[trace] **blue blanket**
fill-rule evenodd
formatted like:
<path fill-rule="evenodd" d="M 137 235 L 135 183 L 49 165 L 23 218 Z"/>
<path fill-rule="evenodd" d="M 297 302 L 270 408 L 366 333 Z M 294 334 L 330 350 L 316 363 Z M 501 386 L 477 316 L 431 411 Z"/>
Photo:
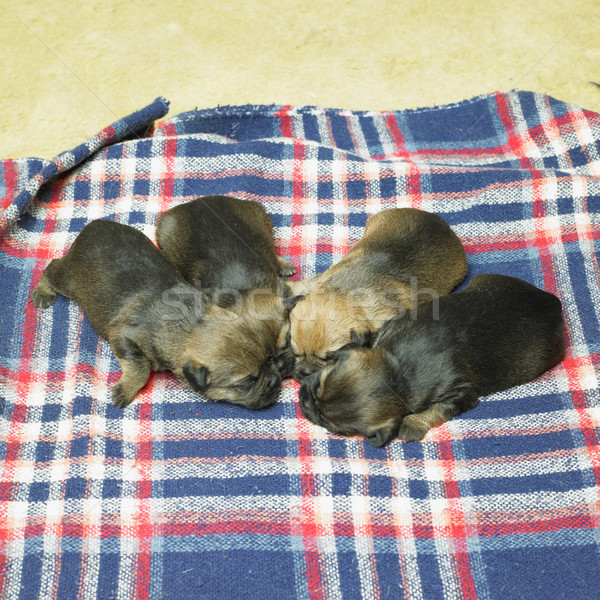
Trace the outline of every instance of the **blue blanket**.
<path fill-rule="evenodd" d="M 111 126 L 81 146 L 50 161 L 32 159 L 0 161 L 0 597 L 6 600 L 96 598 L 259 599 L 534 599 L 597 600 L 600 596 L 600 473 L 598 365 L 600 358 L 598 252 L 600 233 L 600 116 L 537 93 L 511 92 L 483 96 L 454 105 L 400 112 L 355 112 L 291 106 L 224 107 L 181 114 L 150 128 L 168 109 L 164 98 Z M 558 295 L 563 302 L 568 350 L 564 362 L 532 383 L 484 398 L 477 408 L 430 432 L 422 442 L 373 448 L 364 439 L 335 436 L 304 420 L 297 406 L 297 383 L 285 381 L 277 403 L 261 412 L 209 401 L 183 386 L 171 373 L 155 373 L 132 406 L 120 411 L 110 403 L 110 389 L 121 375 L 115 357 L 76 305 L 62 297 L 48 311 L 35 310 L 28 296 L 50 259 L 62 256 L 85 224 L 98 217 L 130 224 L 153 238 L 157 216 L 172 205 L 210 194 L 226 194 L 261 202 L 272 217 L 278 253 L 295 263 L 298 278 L 310 276 L 338 261 L 361 236 L 368 216 L 388 207 L 411 206 L 442 214 L 462 240 L 469 256 L 469 277 L 484 272 L 513 274 Z"/>

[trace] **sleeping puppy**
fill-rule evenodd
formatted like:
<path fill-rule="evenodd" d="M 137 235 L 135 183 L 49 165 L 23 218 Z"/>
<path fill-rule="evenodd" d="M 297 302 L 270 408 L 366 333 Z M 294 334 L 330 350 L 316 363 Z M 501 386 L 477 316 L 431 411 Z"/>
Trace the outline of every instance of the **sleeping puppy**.
<path fill-rule="evenodd" d="M 288 312 L 282 299 L 290 292 L 280 278 L 294 274 L 293 265 L 276 255 L 271 220 L 260 203 L 223 196 L 209 196 L 179 205 L 162 214 L 158 221 L 156 236 L 158 245 L 179 270 L 188 283 L 202 290 L 218 306 L 228 308 L 239 316 L 240 330 L 237 340 L 232 342 L 230 353 L 240 353 L 243 346 L 256 345 L 258 353 L 261 346 L 268 345 L 273 337 L 277 338 L 276 350 L 266 352 L 270 360 L 274 360 L 283 378 L 291 375 L 294 361 L 287 342 L 289 327 Z"/>
<path fill-rule="evenodd" d="M 416 310 L 417 303 L 448 293 L 465 278 L 467 270 L 466 254 L 459 239 L 441 216 L 411 208 L 398 208 L 385 210 L 369 218 L 362 239 L 354 245 L 341 261 L 316 277 L 290 285 L 294 296 L 287 301 L 290 314 L 291 347 L 296 359 L 294 377 L 300 382 L 310 374 L 323 368 L 334 352 L 351 341 L 350 331 L 354 331 L 357 336 L 367 337 L 378 330 L 383 323 L 404 310 Z"/>
<path fill-rule="evenodd" d="M 439 298 L 437 308 L 434 301 L 419 305 L 415 319 L 406 314 L 392 319 L 381 328 L 371 347 L 361 347 L 357 340 L 335 354 L 337 362 L 314 374 L 301 387 L 299 396 L 302 413 L 310 421 L 342 435 L 363 435 L 377 448 L 397 437 L 408 442 L 422 439 L 428 430 L 477 405 L 479 397 L 528 382 L 563 360 L 565 348 L 560 301 L 553 295 L 516 278 L 500 275 L 477 275 L 463 291 Z"/>
<path fill-rule="evenodd" d="M 222 400 L 252 408 L 261 408 L 274 402 L 281 380 L 278 369 L 266 358 L 277 349 L 277 336 L 266 329 L 246 331 L 233 312 L 211 305 L 205 296 L 186 282 L 162 252 L 142 233 L 128 226 L 109 221 L 97 220 L 85 226 L 65 256 L 50 262 L 32 293 L 34 306 L 44 309 L 54 304 L 58 293 L 70 298 L 80 305 L 97 333 L 108 341 L 122 369 L 122 377 L 112 390 L 112 402 L 121 409 L 129 405 L 148 379 L 151 370 L 171 370 L 183 381 L 212 400 Z M 260 336 L 260 344 L 249 340 L 249 334 Z M 238 352 L 230 351 L 234 344 Z"/>

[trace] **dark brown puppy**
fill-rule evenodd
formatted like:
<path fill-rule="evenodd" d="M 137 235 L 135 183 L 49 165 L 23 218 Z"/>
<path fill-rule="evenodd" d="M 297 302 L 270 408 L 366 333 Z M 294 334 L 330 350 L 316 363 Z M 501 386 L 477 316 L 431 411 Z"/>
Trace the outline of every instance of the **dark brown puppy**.
<path fill-rule="evenodd" d="M 257 351 L 274 336 L 279 340 L 273 358 L 283 378 L 292 374 L 293 358 L 287 342 L 289 327 L 288 312 L 282 300 L 289 292 L 280 277 L 294 274 L 294 267 L 275 253 L 271 219 L 259 203 L 223 196 L 209 196 L 179 205 L 162 214 L 158 221 L 156 236 L 158 245 L 178 268 L 187 281 L 208 295 L 214 304 L 230 309 L 238 315 L 246 338 L 239 336 L 238 341 L 233 341 L 229 352 L 237 353 L 251 342 L 257 346 Z"/>
<path fill-rule="evenodd" d="M 368 219 L 363 237 L 341 261 L 316 277 L 290 285 L 294 294 L 308 293 L 307 297 L 296 296 L 289 301 L 290 308 L 297 301 L 290 315 L 291 346 L 296 358 L 294 377 L 299 381 L 325 366 L 332 353 L 351 341 L 351 331 L 360 337 L 376 332 L 382 324 L 403 310 L 415 309 L 419 303 L 448 293 L 465 278 L 467 270 L 466 254 L 459 239 L 443 218 L 438 215 L 410 208 L 384 210 Z"/>
<path fill-rule="evenodd" d="M 258 332 L 263 335 L 258 351 L 255 343 L 240 348 L 237 340 L 249 338 L 233 312 L 209 304 L 205 296 L 186 282 L 162 252 L 142 233 L 128 226 L 98 219 L 85 226 L 65 256 L 54 260 L 47 266 L 32 294 L 34 306 L 46 308 L 54 304 L 58 293 L 72 299 L 80 305 L 98 334 L 108 340 L 122 368 L 122 377 L 112 391 L 112 402 L 121 409 L 129 405 L 148 379 L 151 370 L 171 370 L 183 381 L 212 400 L 223 400 L 253 408 L 260 408 L 274 402 L 281 380 L 278 370 L 266 361 L 267 353 L 276 349 L 277 339 L 269 338 L 269 332 Z M 239 354 L 230 352 L 232 342 L 238 344 Z"/>
<path fill-rule="evenodd" d="M 428 430 L 477 405 L 478 397 L 528 382 L 563 360 L 565 347 L 560 301 L 553 295 L 516 278 L 499 275 L 477 275 L 465 290 L 432 301 L 419 305 L 415 319 L 407 314 L 391 320 L 382 327 L 370 348 L 355 344 L 336 353 L 336 362 L 310 377 L 300 388 L 300 404 L 302 412 L 311 421 L 341 435 L 363 435 L 377 448 L 397 437 L 405 441 L 421 440 Z"/>

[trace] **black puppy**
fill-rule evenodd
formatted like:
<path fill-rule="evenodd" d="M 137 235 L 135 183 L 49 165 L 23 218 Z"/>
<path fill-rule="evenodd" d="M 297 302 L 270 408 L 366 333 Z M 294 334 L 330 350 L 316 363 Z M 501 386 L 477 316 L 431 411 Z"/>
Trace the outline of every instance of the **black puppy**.
<path fill-rule="evenodd" d="M 336 362 L 310 377 L 300 388 L 300 408 L 307 419 L 338 434 L 366 436 L 372 445 L 379 447 L 397 437 L 405 441 L 419 441 L 432 428 L 477 405 L 479 397 L 528 382 L 563 360 L 565 348 L 560 300 L 555 296 L 519 279 L 501 275 L 477 275 L 464 290 L 420 305 L 415 319 L 408 314 L 388 321 L 379 331 L 371 348 L 360 345 L 366 341 L 354 336 L 353 343 L 336 353 Z"/>
<path fill-rule="evenodd" d="M 183 381 L 212 400 L 223 400 L 253 408 L 261 408 L 274 402 L 281 380 L 278 370 L 266 360 L 268 353 L 276 350 L 277 337 L 264 330 L 260 346 L 264 353 L 257 352 L 255 341 L 241 347 L 237 339 L 246 333 L 234 313 L 210 304 L 205 296 L 186 282 L 163 253 L 142 233 L 128 226 L 109 221 L 97 220 L 85 226 L 65 256 L 50 262 L 32 293 L 33 305 L 44 309 L 54 304 L 58 293 L 72 299 L 80 305 L 98 334 L 108 340 L 122 368 L 122 377 L 112 391 L 112 402 L 121 409 L 130 404 L 147 381 L 151 370 L 171 370 Z M 240 353 L 232 353 L 230 348 L 235 341 Z"/>
<path fill-rule="evenodd" d="M 279 278 L 291 276 L 295 271 L 293 265 L 276 254 L 271 221 L 263 206 L 256 202 L 225 196 L 206 196 L 174 207 L 161 215 L 157 225 L 156 236 L 158 245 L 177 267 L 188 282 L 193 285 L 199 284 L 203 291 L 226 295 L 229 290 L 235 296 L 237 292 L 243 293 L 255 289 L 269 290 L 281 296 L 285 294 L 286 286 Z"/>
<path fill-rule="evenodd" d="M 290 292 L 280 277 L 293 275 L 295 269 L 290 263 L 276 254 L 270 217 L 260 203 L 224 196 L 207 196 L 179 205 L 162 214 L 158 221 L 156 233 L 157 243 L 183 275 L 187 282 L 202 290 L 216 305 L 230 309 L 238 315 L 243 327 L 239 335 L 239 344 L 234 341 L 230 350 L 233 354 L 240 351 L 239 345 L 247 345 L 252 339 L 258 353 L 262 353 L 263 335 L 265 330 L 278 337 L 278 347 L 273 357 L 283 377 L 291 375 L 294 359 L 288 344 L 289 318 L 283 299 Z"/>

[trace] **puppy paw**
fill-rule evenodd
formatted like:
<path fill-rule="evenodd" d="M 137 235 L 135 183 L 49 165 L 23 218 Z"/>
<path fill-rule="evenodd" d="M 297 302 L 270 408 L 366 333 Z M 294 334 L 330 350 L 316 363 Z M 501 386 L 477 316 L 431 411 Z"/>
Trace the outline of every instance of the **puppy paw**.
<path fill-rule="evenodd" d="M 405 417 L 404 418 L 399 429 L 398 438 L 406 442 L 420 441 L 428 433 L 429 429 L 417 415 L 412 414 Z"/>
<path fill-rule="evenodd" d="M 132 396 L 126 392 L 124 386 L 120 383 L 119 383 L 113 387 L 111 394 L 111 399 L 113 404 L 119 408 L 123 409 L 133 402 L 135 396 Z"/>
<path fill-rule="evenodd" d="M 31 296 L 32 301 L 35 307 L 45 309 L 51 306 L 56 302 L 57 298 L 57 294 L 53 292 L 43 291 L 38 284 L 33 290 Z"/>
<path fill-rule="evenodd" d="M 294 266 L 288 261 L 279 257 L 278 261 L 279 265 L 279 276 L 284 278 L 291 277 L 296 271 Z"/>

